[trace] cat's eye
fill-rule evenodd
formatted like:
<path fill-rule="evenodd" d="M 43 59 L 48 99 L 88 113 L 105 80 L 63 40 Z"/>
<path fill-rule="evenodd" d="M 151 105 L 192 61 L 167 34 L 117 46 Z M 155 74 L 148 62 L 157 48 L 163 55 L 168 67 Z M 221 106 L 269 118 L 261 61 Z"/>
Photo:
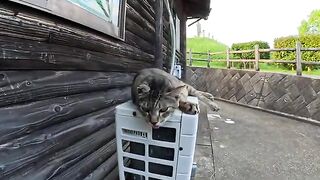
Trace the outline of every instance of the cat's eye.
<path fill-rule="evenodd" d="M 158 112 L 162 113 L 168 111 L 168 109 L 170 108 L 166 107 L 159 110 L 161 111 Z"/>

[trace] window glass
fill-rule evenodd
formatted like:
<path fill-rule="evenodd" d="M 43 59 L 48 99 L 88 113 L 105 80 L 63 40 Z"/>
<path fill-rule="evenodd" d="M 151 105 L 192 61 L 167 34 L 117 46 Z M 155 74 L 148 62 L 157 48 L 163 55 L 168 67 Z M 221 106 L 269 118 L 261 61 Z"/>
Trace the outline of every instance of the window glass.
<path fill-rule="evenodd" d="M 117 25 L 118 23 L 119 4 L 119 0 L 67 0 L 79 6 L 85 10 L 105 20 L 106 21 L 110 22 L 113 24 Z"/>

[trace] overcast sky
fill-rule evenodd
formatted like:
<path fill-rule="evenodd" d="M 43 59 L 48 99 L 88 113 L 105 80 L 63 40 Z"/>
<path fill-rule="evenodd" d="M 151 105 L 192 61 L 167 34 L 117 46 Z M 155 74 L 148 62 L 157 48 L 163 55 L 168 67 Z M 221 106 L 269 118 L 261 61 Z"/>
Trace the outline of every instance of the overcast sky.
<path fill-rule="evenodd" d="M 306 19 L 312 10 L 316 9 L 320 9 L 320 0 L 267 0 L 269 1 L 261 0 L 211 0 L 211 7 L 212 9 L 208 20 L 201 20 L 202 29 L 205 29 L 206 34 L 210 33 L 215 39 L 230 46 L 235 42 L 243 42 L 257 40 L 261 40 L 269 42 L 270 46 L 273 46 L 273 39 L 278 37 L 298 34 L 298 27 L 303 19 Z M 192 37 L 196 35 L 196 24 L 195 24 L 187 28 L 187 36 Z M 190 24 L 193 20 L 189 20 L 186 24 Z"/>

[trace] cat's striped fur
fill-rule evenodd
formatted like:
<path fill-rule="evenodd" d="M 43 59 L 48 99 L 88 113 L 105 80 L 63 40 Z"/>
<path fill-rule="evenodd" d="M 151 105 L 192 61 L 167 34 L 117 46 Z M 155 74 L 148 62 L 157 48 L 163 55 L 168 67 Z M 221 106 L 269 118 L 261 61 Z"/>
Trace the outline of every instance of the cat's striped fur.
<path fill-rule="evenodd" d="M 145 116 L 148 123 L 154 128 L 158 128 L 161 124 L 165 122 L 167 118 L 171 115 L 174 110 L 179 108 L 183 112 L 189 114 L 195 114 L 199 112 L 199 108 L 197 105 L 187 101 L 187 96 L 189 95 L 198 97 L 200 101 L 201 101 L 208 105 L 210 109 L 216 111 L 220 108 L 213 102 L 214 98 L 210 93 L 199 91 L 194 88 L 162 70 L 154 68 L 148 68 L 150 69 L 145 69 L 139 72 L 134 79 L 132 90 L 132 100 L 135 105 L 137 105 L 141 113 Z"/>

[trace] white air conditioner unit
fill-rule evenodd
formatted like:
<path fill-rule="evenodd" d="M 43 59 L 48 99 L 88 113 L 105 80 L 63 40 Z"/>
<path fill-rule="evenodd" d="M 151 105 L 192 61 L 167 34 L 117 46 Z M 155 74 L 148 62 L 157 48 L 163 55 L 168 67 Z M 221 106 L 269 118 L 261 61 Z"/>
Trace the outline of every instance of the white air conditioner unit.
<path fill-rule="evenodd" d="M 116 127 L 117 149 L 119 172 L 119 176 L 120 180 L 186 180 L 190 179 L 193 162 L 195 147 L 198 122 L 198 115 L 190 115 L 182 113 L 180 110 L 176 110 L 170 118 L 158 129 L 152 129 L 133 104 L 129 101 L 116 107 Z M 188 100 L 195 103 L 198 103 L 198 99 L 194 97 L 188 97 Z"/>

